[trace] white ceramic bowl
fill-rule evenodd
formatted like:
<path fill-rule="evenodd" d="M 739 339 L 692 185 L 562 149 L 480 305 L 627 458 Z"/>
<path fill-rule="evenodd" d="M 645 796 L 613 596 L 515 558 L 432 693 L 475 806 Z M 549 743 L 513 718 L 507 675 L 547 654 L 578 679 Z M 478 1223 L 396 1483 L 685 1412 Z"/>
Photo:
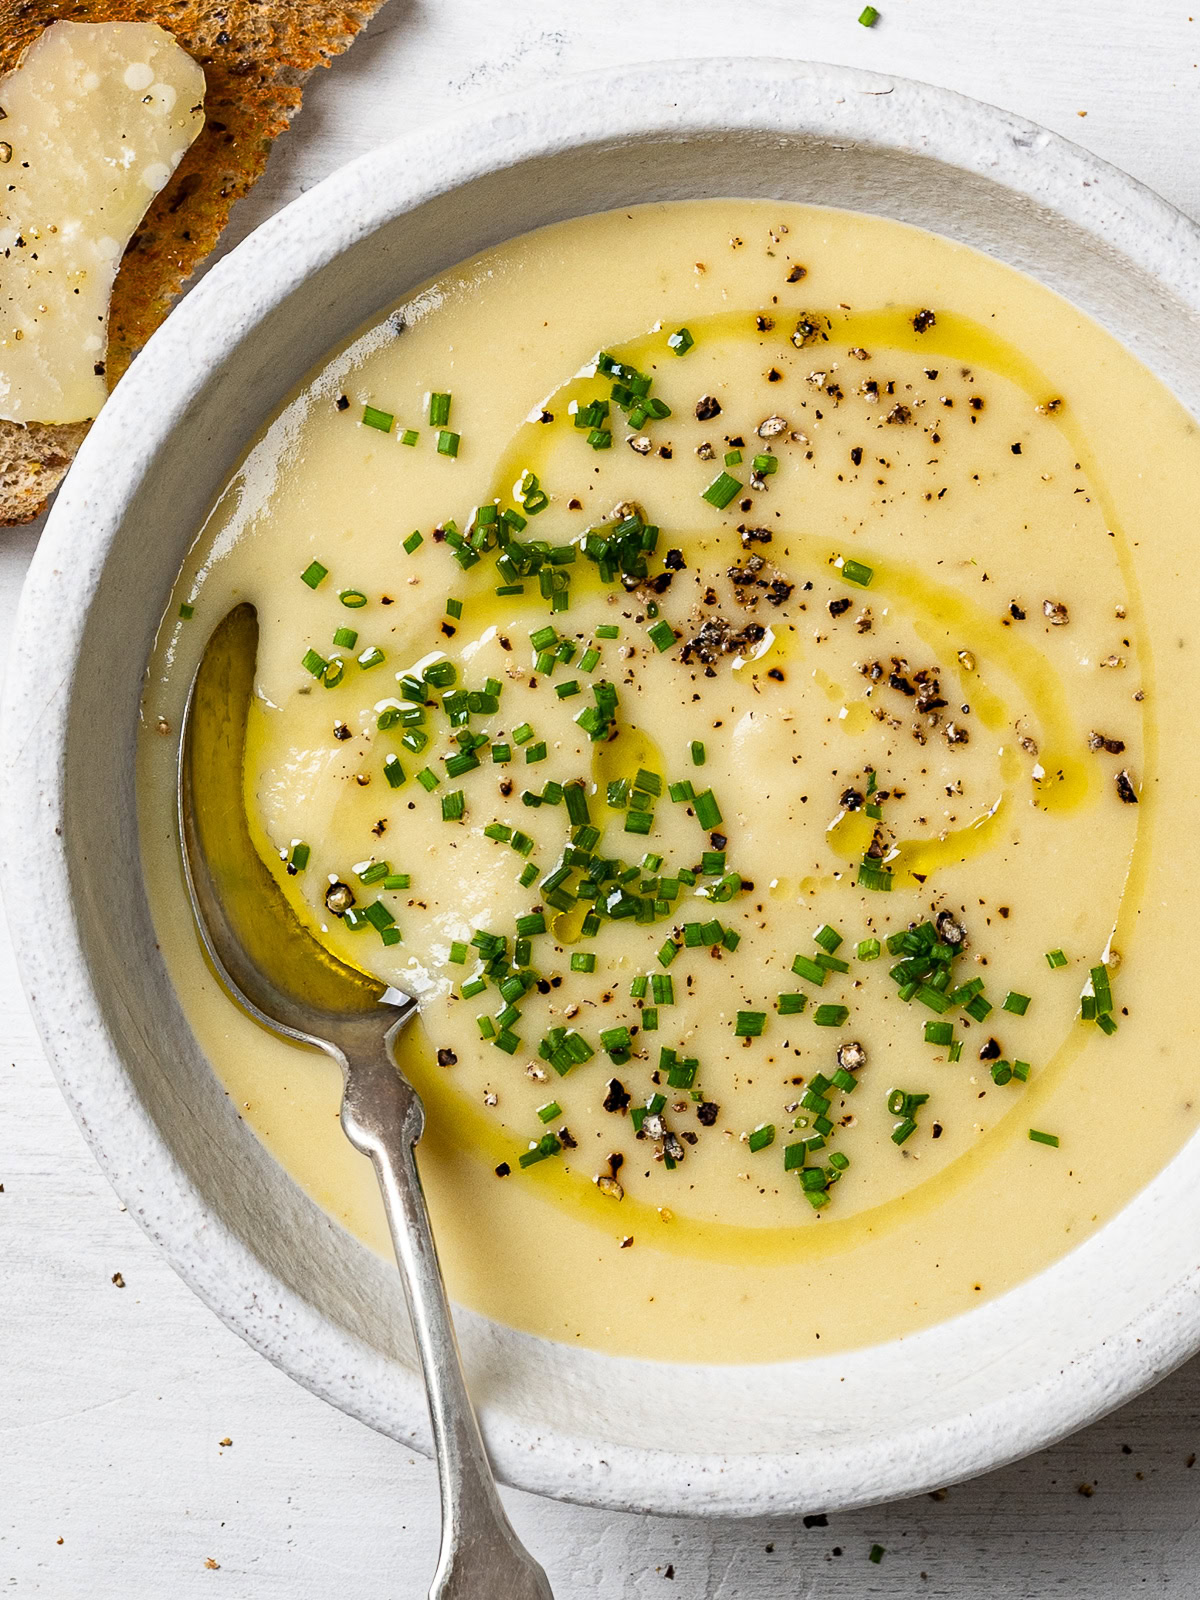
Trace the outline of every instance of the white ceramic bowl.
<path fill-rule="evenodd" d="M 18 623 L 5 723 L 3 837 L 8 902 L 23 976 L 63 1090 L 120 1196 L 198 1294 L 261 1352 L 314 1391 L 392 1437 L 428 1450 L 425 1408 L 395 1274 L 310 1204 L 238 1121 L 189 1032 L 155 946 L 139 863 L 133 788 L 134 721 L 151 639 L 184 553 L 210 503 L 262 420 L 328 348 L 419 280 L 510 235 L 570 216 L 635 202 L 710 195 L 780 197 L 887 214 L 983 248 L 1064 294 L 1121 338 L 1200 415 L 1200 237 L 1195 226 L 1132 181 L 1043 129 L 939 90 L 816 65 L 701 61 L 617 71 L 542 87 L 535 98 L 489 106 L 359 160 L 295 202 L 234 251 L 186 298 L 119 385 L 68 476 L 33 564 Z M 543 1343 L 463 1313 L 458 1320 L 488 1443 L 501 1477 L 525 1489 L 609 1507 L 716 1515 L 831 1509 L 909 1494 L 991 1468 L 1086 1423 L 1150 1383 L 1200 1347 L 1200 1144 L 1195 1139 L 1153 1184 L 1091 1240 L 1027 1285 L 927 1333 L 853 1354 L 765 1367 L 661 1367 Z"/>

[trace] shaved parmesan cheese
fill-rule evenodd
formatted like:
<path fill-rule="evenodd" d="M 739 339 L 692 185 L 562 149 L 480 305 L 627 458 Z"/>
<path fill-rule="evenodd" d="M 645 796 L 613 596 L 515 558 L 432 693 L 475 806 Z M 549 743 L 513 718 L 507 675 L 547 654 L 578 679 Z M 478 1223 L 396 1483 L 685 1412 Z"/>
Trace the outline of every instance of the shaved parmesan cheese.
<path fill-rule="evenodd" d="M 0 418 L 18 422 L 67 423 L 93 418 L 106 398 L 105 363 L 110 293 L 123 251 L 157 192 L 164 186 L 203 125 L 204 71 L 163 28 L 146 23 L 63 23 L 52 24 L 27 50 L 16 68 L 0 78 Z"/>

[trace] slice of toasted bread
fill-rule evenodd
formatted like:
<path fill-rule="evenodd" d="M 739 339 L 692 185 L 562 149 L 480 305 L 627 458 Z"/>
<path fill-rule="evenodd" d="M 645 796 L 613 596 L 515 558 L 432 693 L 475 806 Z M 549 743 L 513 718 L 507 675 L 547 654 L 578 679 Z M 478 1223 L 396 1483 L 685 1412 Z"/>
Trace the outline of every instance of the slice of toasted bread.
<path fill-rule="evenodd" d="M 164 317 L 188 276 L 214 247 L 235 202 L 249 191 L 264 169 L 271 144 L 298 110 L 305 77 L 345 50 L 384 0 L 0 0 L 0 73 L 15 67 L 23 50 L 52 22 L 152 21 L 169 30 L 201 66 L 206 76 L 205 125 L 168 184 L 155 198 L 123 257 L 111 300 L 106 371 L 110 388 Z M 34 519 L 64 475 L 87 430 L 87 423 L 22 425 L 0 419 L 0 528 Z"/>

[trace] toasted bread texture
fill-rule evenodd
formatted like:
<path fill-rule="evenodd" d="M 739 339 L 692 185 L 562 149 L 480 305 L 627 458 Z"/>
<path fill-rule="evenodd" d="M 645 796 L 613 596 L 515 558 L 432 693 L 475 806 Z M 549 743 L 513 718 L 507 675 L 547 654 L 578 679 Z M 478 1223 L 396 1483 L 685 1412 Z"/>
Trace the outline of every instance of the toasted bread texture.
<path fill-rule="evenodd" d="M 235 202 L 247 193 L 264 170 L 271 145 L 298 109 L 306 76 L 344 51 L 384 0 L 127 0 L 0 0 L 0 73 L 15 67 L 24 49 L 52 22 L 150 21 L 168 29 L 201 66 L 206 76 L 205 125 L 167 185 L 158 193 L 124 254 L 111 299 L 106 370 L 110 389 L 163 318 L 188 277 L 215 246 Z M 36 518 L 66 471 L 87 429 L 87 423 L 24 426 L 0 419 L 0 526 L 16 525 Z"/>

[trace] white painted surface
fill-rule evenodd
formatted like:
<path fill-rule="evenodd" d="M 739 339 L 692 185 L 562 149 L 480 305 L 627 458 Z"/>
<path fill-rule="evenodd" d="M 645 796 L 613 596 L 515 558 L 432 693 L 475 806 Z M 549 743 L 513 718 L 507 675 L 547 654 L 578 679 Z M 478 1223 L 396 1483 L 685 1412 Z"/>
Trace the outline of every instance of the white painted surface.
<path fill-rule="evenodd" d="M 323 1598 L 340 1584 L 360 1600 L 414 1600 L 425 1593 L 436 1541 L 436 1494 L 430 1466 L 329 1410 L 254 1356 L 196 1303 L 118 1207 L 66 1113 L 44 1065 L 5 950 L 0 953 L 0 1331 L 5 1379 L 0 1394 L 0 1592 L 90 1600 L 227 1595 L 242 1600 Z M 238 214 L 233 237 L 360 151 L 483 95 L 582 67 L 701 51 L 815 57 L 930 79 L 1010 107 L 1078 139 L 1200 216 L 1200 23 L 1164 0 L 1060 0 L 1051 8 L 1032 0 L 892 0 L 876 30 L 856 26 L 857 0 L 659 1 L 641 19 L 609 0 L 587 11 L 539 0 L 393 0 L 350 57 L 314 86 L 299 128 L 279 147 L 267 178 Z M 830 1596 L 1111 1597 L 1190 1594 L 1196 1587 L 1195 1473 L 1185 1463 L 1200 1443 L 1200 1365 L 1193 1364 L 1126 1411 L 1032 1461 L 949 1493 L 948 1498 L 832 1517 L 827 1529 L 780 1522 L 718 1527 L 591 1513 L 512 1496 L 513 1519 L 547 1564 L 561 1599 L 659 1593 L 672 1565 L 675 1594 L 686 1597 Z M 0 636 L 4 636 L 34 535 L 22 530 L 0 542 Z M 866 1560 L 874 1540 L 887 1547 L 879 1567 Z"/>

